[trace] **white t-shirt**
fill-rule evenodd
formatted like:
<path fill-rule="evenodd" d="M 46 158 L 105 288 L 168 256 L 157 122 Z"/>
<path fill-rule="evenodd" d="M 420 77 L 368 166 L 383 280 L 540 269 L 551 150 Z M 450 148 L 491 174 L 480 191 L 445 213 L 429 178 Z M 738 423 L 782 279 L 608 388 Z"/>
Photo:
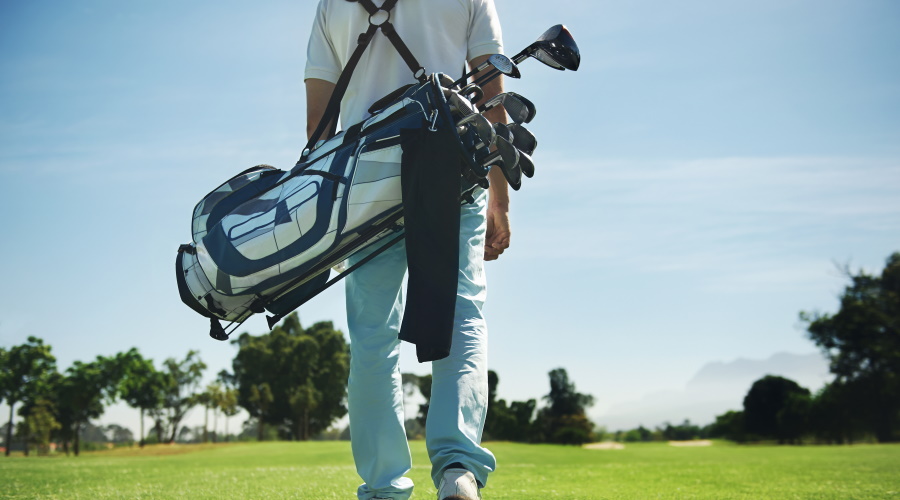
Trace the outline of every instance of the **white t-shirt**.
<path fill-rule="evenodd" d="M 461 76 L 465 62 L 479 56 L 502 52 L 501 30 L 493 0 L 399 0 L 390 13 L 390 20 L 401 38 L 427 73 L 443 72 L 455 79 Z M 358 35 L 368 30 L 368 14 L 360 4 L 343 0 L 320 0 L 308 45 L 305 79 L 314 78 L 336 83 L 344 66 L 356 48 Z M 368 108 L 381 97 L 406 84 L 415 82 L 412 72 L 386 36 L 379 30 L 370 42 L 354 71 L 341 105 L 341 123 L 344 128 L 359 122 L 368 117 Z M 373 0 L 376 6 L 381 6 L 385 0 Z"/>

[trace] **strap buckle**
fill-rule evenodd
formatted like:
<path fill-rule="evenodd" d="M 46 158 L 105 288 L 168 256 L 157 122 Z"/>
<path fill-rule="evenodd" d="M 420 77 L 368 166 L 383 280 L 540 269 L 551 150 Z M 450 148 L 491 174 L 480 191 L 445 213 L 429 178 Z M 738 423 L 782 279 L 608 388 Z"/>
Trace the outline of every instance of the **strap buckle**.
<path fill-rule="evenodd" d="M 368 20 L 370 25 L 379 26 L 379 28 L 390 21 L 390 12 L 383 9 L 379 9 L 370 15 Z"/>
<path fill-rule="evenodd" d="M 439 114 L 437 109 L 433 109 L 431 115 L 429 119 L 430 123 L 428 130 L 432 132 L 436 132 L 437 131 L 436 124 Z"/>

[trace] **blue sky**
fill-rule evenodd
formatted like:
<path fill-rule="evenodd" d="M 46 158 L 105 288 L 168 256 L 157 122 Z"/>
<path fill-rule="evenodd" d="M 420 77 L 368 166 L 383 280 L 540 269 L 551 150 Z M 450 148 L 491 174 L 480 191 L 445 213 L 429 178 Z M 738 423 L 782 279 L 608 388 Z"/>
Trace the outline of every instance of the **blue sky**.
<path fill-rule="evenodd" d="M 571 1 L 497 0 L 508 53 L 517 52 L 553 23 L 567 24 L 581 47 L 583 67 L 576 73 L 554 71 L 532 60 L 521 63 L 522 80 L 507 81 L 507 88 L 529 96 L 539 109 L 531 128 L 541 143 L 534 157 L 539 173 L 513 196 L 513 246 L 499 262 L 488 264 L 491 367 L 500 373 L 500 397 L 523 400 L 547 393 L 547 371 L 565 366 L 579 389 L 597 397 L 591 415 L 601 425 L 609 409 L 659 391 L 680 389 L 708 362 L 816 352 L 796 320 L 799 310 L 833 310 L 844 282 L 833 263 L 877 271 L 891 252 L 900 250 L 900 9 L 896 1 Z M 304 144 L 305 110 L 302 75 L 314 2 L 109 1 L 57 2 L 38 0 L 0 3 L 0 211 L 4 225 L 0 248 L 0 345 L 11 346 L 34 334 L 51 343 L 61 366 L 135 347 L 158 362 L 197 348 L 213 373 L 230 365 L 235 348 L 207 338 L 205 321 L 179 302 L 174 280 L 174 250 L 189 239 L 190 211 L 201 196 L 238 171 L 262 162 L 289 169 Z M 304 324 L 328 318 L 345 330 L 342 289 L 336 286 L 299 310 Z M 427 372 L 408 348 L 403 360 L 405 371 Z M 259 317 L 246 323 L 246 331 L 264 333 L 266 323 Z M 128 409 L 107 418 L 128 419 Z"/>

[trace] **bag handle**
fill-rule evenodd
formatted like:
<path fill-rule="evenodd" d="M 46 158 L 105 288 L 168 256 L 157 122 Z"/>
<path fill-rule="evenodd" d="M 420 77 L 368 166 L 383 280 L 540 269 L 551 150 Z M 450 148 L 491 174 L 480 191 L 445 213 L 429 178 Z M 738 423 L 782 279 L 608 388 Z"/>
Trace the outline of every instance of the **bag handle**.
<path fill-rule="evenodd" d="M 335 135 L 337 127 L 337 118 L 339 114 L 341 101 L 348 87 L 352 74 L 362 55 L 376 32 L 380 29 L 394 46 L 412 72 L 415 78 L 421 82 L 425 82 L 425 71 L 399 36 L 390 20 L 390 12 L 399 0 L 386 0 L 380 9 L 370 0 L 346 0 L 359 3 L 369 14 L 369 26 L 366 32 L 359 35 L 356 48 L 342 71 L 334 90 L 316 129 L 311 136 L 303 150 L 298 165 L 306 159 L 318 141 L 325 132 L 326 127 L 330 128 L 328 137 Z"/>

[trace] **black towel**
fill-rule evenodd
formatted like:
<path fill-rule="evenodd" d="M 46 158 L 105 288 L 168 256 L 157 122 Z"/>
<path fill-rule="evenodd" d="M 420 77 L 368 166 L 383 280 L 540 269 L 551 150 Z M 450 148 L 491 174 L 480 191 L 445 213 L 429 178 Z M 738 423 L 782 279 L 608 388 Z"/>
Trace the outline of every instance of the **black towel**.
<path fill-rule="evenodd" d="M 446 128 L 433 131 L 423 128 L 401 130 L 402 159 L 401 177 L 408 271 L 407 294 L 399 339 L 416 344 L 417 357 L 420 362 L 442 359 L 449 356 L 453 330 L 458 277 L 460 219 L 461 161 L 454 133 Z"/>

